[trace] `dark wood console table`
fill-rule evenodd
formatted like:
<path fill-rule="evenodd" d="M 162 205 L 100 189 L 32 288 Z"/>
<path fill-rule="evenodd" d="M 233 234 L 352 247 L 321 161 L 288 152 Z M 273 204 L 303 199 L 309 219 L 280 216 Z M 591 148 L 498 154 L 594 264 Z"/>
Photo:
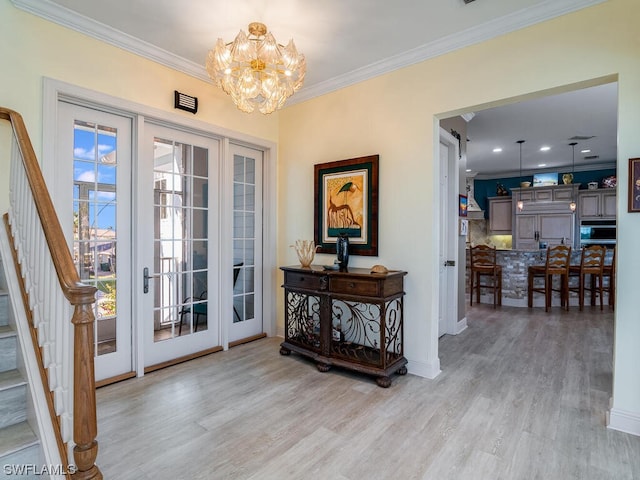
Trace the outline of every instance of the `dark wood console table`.
<path fill-rule="evenodd" d="M 294 352 L 313 358 L 319 371 L 327 371 L 334 365 L 375 376 L 378 385 L 385 388 L 390 386 L 392 373 L 407 374 L 407 361 L 403 355 L 403 278 L 407 272 L 401 271 L 391 271 L 386 274 L 373 274 L 367 269 L 352 268 L 345 272 L 324 269 L 320 265 L 308 268 L 296 267 L 280 267 L 284 272 L 285 312 L 285 339 L 281 344 L 280 354 L 287 355 Z"/>

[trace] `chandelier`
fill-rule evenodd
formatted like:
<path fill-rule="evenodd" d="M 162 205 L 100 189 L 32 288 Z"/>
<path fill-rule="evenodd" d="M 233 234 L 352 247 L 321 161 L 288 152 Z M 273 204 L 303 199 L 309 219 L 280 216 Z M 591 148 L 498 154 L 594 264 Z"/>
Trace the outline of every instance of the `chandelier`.
<path fill-rule="evenodd" d="M 306 62 L 303 54 L 299 54 L 292 39 L 286 46 L 278 44 L 265 25 L 258 22 L 249 23 L 248 35 L 241 30 L 232 43 L 226 43 L 219 37 L 215 46 L 208 54 L 206 68 L 209 75 L 222 90 L 229 94 L 236 105 L 242 112 L 251 113 L 257 108 L 262 114 L 268 114 L 282 107 L 288 97 L 301 88 L 306 71 Z"/>

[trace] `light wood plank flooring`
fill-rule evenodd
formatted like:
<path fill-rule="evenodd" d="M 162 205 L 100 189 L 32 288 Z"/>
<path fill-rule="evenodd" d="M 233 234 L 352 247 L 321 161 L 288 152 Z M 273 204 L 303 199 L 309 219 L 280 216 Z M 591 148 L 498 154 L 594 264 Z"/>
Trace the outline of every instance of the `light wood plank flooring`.
<path fill-rule="evenodd" d="M 460 335 L 440 338 L 441 373 L 434 381 L 414 376 L 394 377 L 392 387 L 382 390 L 371 378 L 334 369 L 320 374 L 311 361 L 295 355 L 280 357 L 277 337 L 261 340 L 97 390 L 100 452 L 97 459 L 106 479 L 395 479 L 462 480 L 576 479 L 619 480 L 640 478 L 640 438 L 605 429 L 605 416 L 612 388 L 612 313 L 586 307 L 585 312 L 518 308 L 480 305 L 467 311 L 468 329 Z"/>

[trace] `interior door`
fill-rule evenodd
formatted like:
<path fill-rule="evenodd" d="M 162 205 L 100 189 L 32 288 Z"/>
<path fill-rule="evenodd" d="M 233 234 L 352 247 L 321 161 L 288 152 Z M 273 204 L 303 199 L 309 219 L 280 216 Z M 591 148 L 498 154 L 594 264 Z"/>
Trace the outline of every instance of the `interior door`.
<path fill-rule="evenodd" d="M 459 269 L 457 265 L 460 261 L 458 232 L 459 180 L 458 172 L 459 164 L 459 152 L 457 140 L 445 130 L 440 129 L 439 157 L 440 170 L 439 187 L 439 223 L 440 227 L 439 250 L 439 289 L 438 332 L 439 336 L 446 334 L 457 334 L 461 325 L 458 321 L 458 279 Z"/>
<path fill-rule="evenodd" d="M 262 247 L 263 243 L 262 230 L 262 198 L 263 152 L 258 150 L 231 144 L 230 150 L 233 161 L 233 307 L 233 315 L 228 318 L 228 339 L 230 343 L 249 338 L 263 333 L 262 272 Z"/>
<path fill-rule="evenodd" d="M 95 323 L 95 376 L 98 381 L 132 372 L 132 329 L 131 260 L 132 120 L 128 118 L 67 103 L 61 101 L 58 106 L 58 142 L 56 176 L 51 186 L 52 195 L 82 282 L 98 288 L 94 307 Z"/>
<path fill-rule="evenodd" d="M 147 123 L 144 130 L 144 151 L 138 176 L 138 218 L 140 270 L 137 275 L 142 284 L 142 314 L 144 345 L 144 366 L 150 367 L 220 346 L 219 269 L 218 223 L 219 197 L 219 140 L 161 126 Z"/>
<path fill-rule="evenodd" d="M 439 281 L 440 289 L 439 302 L 438 335 L 439 337 L 447 333 L 447 313 L 449 304 L 451 300 L 449 293 L 449 270 L 447 266 L 449 251 L 448 243 L 449 235 L 447 218 L 449 209 L 449 189 L 448 174 L 449 146 L 441 141 L 440 144 L 440 213 L 439 211 L 441 232 L 440 238 L 439 271 Z"/>

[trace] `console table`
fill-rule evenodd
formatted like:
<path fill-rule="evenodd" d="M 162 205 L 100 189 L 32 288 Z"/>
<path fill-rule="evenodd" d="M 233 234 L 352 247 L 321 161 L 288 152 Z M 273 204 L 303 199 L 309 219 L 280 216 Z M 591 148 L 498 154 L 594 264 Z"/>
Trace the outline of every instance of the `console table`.
<path fill-rule="evenodd" d="M 280 267 L 284 272 L 285 312 L 285 339 L 281 344 L 280 354 L 289 355 L 292 351 L 314 359 L 319 371 L 328 371 L 333 365 L 375 376 L 378 385 L 385 388 L 391 386 L 391 374 L 405 375 L 407 361 L 403 355 L 403 278 L 407 272 L 401 271 L 391 271 L 385 274 L 370 273 L 368 269 L 351 268 L 347 271 L 327 270 L 320 266 L 308 267 Z"/>

